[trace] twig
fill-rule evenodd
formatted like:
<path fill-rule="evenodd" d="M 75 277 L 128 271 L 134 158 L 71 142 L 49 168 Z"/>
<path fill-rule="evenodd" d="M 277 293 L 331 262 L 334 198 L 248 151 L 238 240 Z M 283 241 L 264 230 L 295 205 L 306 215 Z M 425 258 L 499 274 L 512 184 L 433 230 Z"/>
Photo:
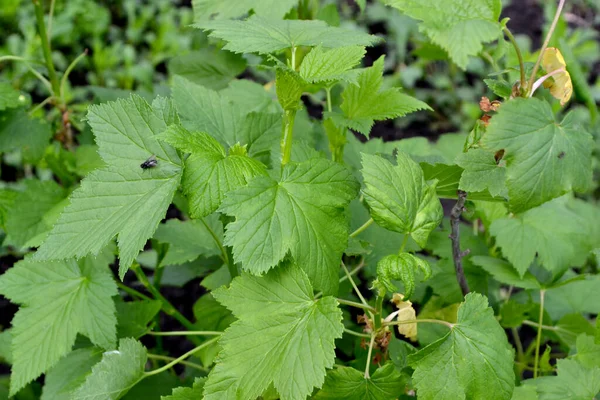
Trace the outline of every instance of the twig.
<path fill-rule="evenodd" d="M 459 190 L 458 193 L 458 198 L 457 202 L 451 211 L 450 217 L 451 221 L 451 235 L 449 236 L 452 241 L 452 248 L 453 258 L 457 279 L 458 282 L 464 296 L 470 292 L 462 264 L 462 258 L 468 254 L 470 250 L 460 251 L 460 235 L 459 231 L 461 214 L 464 210 L 464 205 L 466 200 L 467 194 L 466 192 Z"/>

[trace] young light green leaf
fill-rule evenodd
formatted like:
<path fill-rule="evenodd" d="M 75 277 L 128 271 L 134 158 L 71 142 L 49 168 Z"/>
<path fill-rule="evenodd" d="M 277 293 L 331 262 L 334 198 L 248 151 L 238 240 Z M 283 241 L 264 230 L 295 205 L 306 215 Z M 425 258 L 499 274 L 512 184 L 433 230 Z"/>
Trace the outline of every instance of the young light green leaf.
<path fill-rule="evenodd" d="M 341 108 L 344 114 L 334 113 L 327 114 L 337 125 L 347 127 L 360 132 L 368 137 L 371 129 L 375 121 L 397 118 L 418 110 L 432 110 L 427 104 L 401 92 L 398 88 L 392 88 L 380 91 L 383 79 L 384 56 L 382 56 L 369 68 L 364 69 L 358 77 L 358 84 L 352 84 L 347 86 L 342 95 L 343 101 Z"/>
<path fill-rule="evenodd" d="M 104 353 L 101 361 L 94 366 L 91 373 L 80 387 L 73 394 L 73 399 L 84 400 L 116 400 L 120 398 L 137 383 L 144 378 L 144 369 L 147 359 L 147 352 L 145 347 L 139 342 L 131 338 L 128 338 L 119 340 L 119 346 L 118 350 L 113 350 Z"/>
<path fill-rule="evenodd" d="M 6 82 L 0 82 L 0 111 L 4 111 L 8 108 L 14 108 L 19 107 L 22 105 L 19 100 L 19 98 L 21 95 L 19 91 L 13 88 L 11 84 Z"/>
<path fill-rule="evenodd" d="M 171 265 L 180 265 L 196 259 L 202 255 L 206 257 L 220 254 L 220 250 L 211 234 L 214 234 L 221 236 L 223 231 L 222 224 L 217 218 L 207 218 L 203 221 L 197 220 L 182 221 L 177 219 L 171 219 L 159 225 L 154 235 L 154 239 L 158 241 L 169 245 L 167 253 L 160 263 L 164 266 Z"/>
<path fill-rule="evenodd" d="M 491 121 L 481 142 L 484 147 L 495 152 L 504 148 L 507 162 L 507 182 L 510 209 L 514 212 L 522 212 L 571 191 L 586 191 L 591 185 L 591 155 L 593 144 L 592 136 L 579 126 L 572 113 L 566 116 L 561 123 L 556 121 L 551 106 L 545 101 L 534 98 L 528 99 L 518 98 L 505 103 Z"/>
<path fill-rule="evenodd" d="M 487 189 L 493 197 L 500 196 L 507 197 L 507 190 L 504 182 L 506 170 L 503 165 L 497 164 L 494 154 L 478 147 L 477 149 L 472 149 L 465 153 L 460 154 L 455 161 L 464 171 L 460 179 L 459 188 L 467 192 L 479 192 Z"/>
<path fill-rule="evenodd" d="M 356 74 L 348 74 L 348 71 L 360 63 L 366 51 L 363 46 L 348 46 L 327 50 L 319 46 L 312 49 L 304 58 L 300 67 L 299 74 L 306 81 L 312 83 L 334 82 L 341 80 L 357 84 Z"/>
<path fill-rule="evenodd" d="M 535 379 L 532 383 L 535 384 L 540 400 L 557 400 L 572 399 L 576 400 L 593 399 L 600 391 L 600 367 L 587 368 L 577 361 L 570 359 L 559 359 L 557 362 L 557 376 L 548 376 Z"/>
<path fill-rule="evenodd" d="M 511 262 L 522 277 L 537 255 L 541 265 L 551 271 L 558 271 L 585 261 L 586 256 L 600 239 L 600 234 L 596 226 L 600 221 L 600 214 L 596 209 L 589 212 L 582 202 L 560 198 L 529 210 L 522 215 L 497 219 L 491 224 L 490 232 L 496 239 L 496 243 L 502 250 L 503 255 Z"/>
<path fill-rule="evenodd" d="M 577 353 L 574 358 L 580 363 L 587 368 L 600 367 L 600 345 L 596 343 L 594 336 L 589 335 L 585 334 L 580 334 L 576 339 L 576 345 Z"/>
<path fill-rule="evenodd" d="M 413 161 L 410 157 L 402 152 L 397 152 L 397 166 L 393 166 L 390 162 L 381 157 L 366 154 L 362 154 L 363 166 L 362 172 L 366 188 L 363 191 L 366 201 L 370 208 L 371 215 L 375 222 L 386 229 L 410 235 L 421 247 L 425 246 L 429 233 L 440 224 L 443 217 L 442 207 L 435 193 L 435 185 L 430 185 L 426 183 L 420 166 Z"/>
<path fill-rule="evenodd" d="M 510 398 L 513 391 L 515 378 L 513 369 L 514 357 L 512 348 L 508 343 L 505 333 L 495 318 L 493 310 L 488 306 L 487 299 L 482 295 L 470 292 L 459 307 L 457 321 L 445 336 L 409 357 L 409 364 L 416 369 L 412 377 L 420 399 L 429 400 L 462 399 L 471 398 L 476 399 L 501 400 Z"/>
<path fill-rule="evenodd" d="M 6 229 L 8 236 L 5 242 L 19 248 L 34 247 L 42 243 L 56 221 L 59 215 L 60 211 L 65 205 L 63 201 L 66 197 L 67 193 L 60 185 L 53 181 L 26 180 L 25 183 L 25 190 L 17 194 L 13 202 L 13 206 L 8 210 L 6 224 Z"/>
<path fill-rule="evenodd" d="M 195 400 L 202 399 L 203 397 L 204 386 L 207 378 L 195 378 L 194 382 L 192 387 L 179 387 L 174 389 L 172 395 L 166 396 L 161 396 L 161 400 Z"/>
<path fill-rule="evenodd" d="M 402 252 L 404 253 L 390 255 L 380 260 L 377 265 L 377 276 L 378 278 L 376 282 L 382 284 L 388 291 L 393 293 L 399 290 L 392 281 L 395 280 L 401 280 L 404 284 L 405 290 L 404 295 L 404 299 L 408 299 L 413 295 L 415 287 L 415 271 L 420 270 L 424 276 L 424 280 L 428 279 L 431 275 L 431 268 L 426 261 L 411 254 Z"/>
<path fill-rule="evenodd" d="M 50 262 L 35 262 L 30 259 L 21 261 L 0 277 L 0 293 L 12 301 L 23 305 L 12 320 L 12 355 L 14 361 L 11 378 L 11 394 L 15 394 L 28 383 L 52 367 L 71 350 L 78 332 L 85 335 L 95 344 L 108 350 L 116 345 L 116 325 L 115 306 L 111 297 L 117 294 L 117 289 L 107 266 L 108 258 L 103 256 L 96 259 L 89 257 L 77 261 L 73 260 Z"/>
<path fill-rule="evenodd" d="M 73 351 L 59 361 L 46 375 L 41 400 L 72 400 L 73 391 L 84 382 L 87 376 L 91 371 L 93 366 L 101 360 L 103 350 L 94 347 L 77 349 Z"/>
<path fill-rule="evenodd" d="M 294 71 L 281 68 L 276 70 L 276 91 L 278 100 L 282 108 L 287 111 L 300 109 L 303 105 L 300 101 L 304 89 L 307 85 L 301 77 Z"/>
<path fill-rule="evenodd" d="M 329 371 L 322 389 L 318 392 L 314 398 L 316 400 L 394 400 L 401 396 L 404 392 L 404 384 L 401 374 L 398 372 L 393 363 L 388 362 L 383 366 L 377 369 L 373 375 L 369 378 L 365 378 L 363 372 L 350 367 L 340 367 Z"/>
<path fill-rule="evenodd" d="M 246 67 L 246 61 L 239 55 L 230 52 L 203 48 L 183 55 L 176 56 L 169 61 L 168 66 L 170 74 L 181 76 L 192 82 L 206 87 L 213 90 L 220 90 L 226 88 L 229 82 L 242 73 Z"/>
<path fill-rule="evenodd" d="M 379 41 L 378 37 L 352 30 L 329 26 L 322 21 L 310 20 L 277 20 L 264 18 L 256 15 L 244 21 L 214 21 L 198 23 L 193 26 L 201 29 L 213 31 L 208 36 L 225 40 L 227 43 L 223 49 L 238 53 L 253 53 L 266 54 L 300 46 L 315 46 L 320 45 L 326 48 L 332 48 L 357 45 L 358 46 L 371 46 Z"/>
<path fill-rule="evenodd" d="M 132 337 L 136 339 L 145 334 L 149 329 L 147 325 L 154 318 L 161 308 L 161 302 L 156 300 L 142 300 L 129 302 L 117 301 L 116 306 L 118 326 L 117 327 L 117 334 L 119 338 Z"/>
<path fill-rule="evenodd" d="M 83 180 L 81 186 L 71 194 L 70 201 L 47 238 L 33 257 L 38 260 L 59 259 L 73 257 L 81 257 L 90 253 L 97 254 L 112 239 L 118 235 L 120 265 L 119 272 L 122 277 L 146 242 L 151 237 L 170 204 L 181 177 L 181 161 L 175 149 L 157 140 L 157 135 L 166 130 L 167 126 L 178 122 L 172 102 L 160 98 L 154 101 L 152 107 L 140 97 L 133 96 L 127 100 L 122 99 L 89 108 L 88 120 L 95 134 L 100 154 L 107 166 L 92 172 Z M 142 169 L 139 165 L 152 156 L 156 158 L 157 164 L 154 168 Z"/>
<path fill-rule="evenodd" d="M 231 310 L 239 319 L 226 330 L 219 343 L 222 348 L 216 365 L 209 375 L 205 388 L 205 400 L 251 400 L 261 395 L 272 382 L 282 399 L 305 399 L 315 387 L 320 387 L 323 383 L 327 368 L 332 368 L 335 359 L 334 340 L 341 337 L 343 331 L 342 314 L 335 299 L 327 296 L 315 301 L 312 287 L 306 274 L 296 264 L 284 263 L 261 278 L 247 274 L 234 279 L 229 289 L 219 289 L 213 293 L 218 301 Z"/>
<path fill-rule="evenodd" d="M 288 252 L 307 273 L 314 287 L 326 293 L 334 293 L 338 286 L 340 260 L 348 239 L 348 229 L 344 210 L 357 193 L 358 184 L 348 169 L 336 163 L 320 158 L 313 158 L 301 163 L 290 163 L 285 166 L 279 181 L 261 176 L 253 179 L 247 186 L 229 193 L 219 210 L 237 219 L 228 225 L 225 237 L 225 244 L 233 246 L 233 254 L 236 261 L 241 263 L 244 269 L 255 274 L 261 274 L 278 264 Z"/>
<path fill-rule="evenodd" d="M 291 8 L 297 5 L 297 0 L 193 0 L 192 3 L 194 11 L 194 21 L 198 23 L 210 19 L 231 19 L 243 16 L 251 10 L 257 15 L 263 16 L 270 19 L 282 19 Z"/>
<path fill-rule="evenodd" d="M 435 44 L 446 50 L 453 61 L 462 69 L 466 69 L 468 62 L 468 57 L 477 55 L 483 48 L 483 44 L 498 39 L 501 33 L 501 26 L 498 21 L 501 11 L 502 5 L 500 0 L 457 0 L 449 1 L 427 0 L 384 0 L 387 4 L 398 9 L 410 17 L 421 21 L 420 28 Z"/>
<path fill-rule="evenodd" d="M 171 126 L 160 138 L 164 141 L 183 151 L 192 154 L 186 159 L 183 180 L 183 188 L 190 201 L 190 213 L 193 217 L 198 218 L 209 215 L 219 207 L 225 196 L 229 191 L 242 187 L 253 177 L 267 174 L 264 165 L 246 155 L 246 149 L 238 144 L 231 148 L 228 155 L 219 142 L 209 135 L 202 132 L 190 132 L 180 126 Z"/>

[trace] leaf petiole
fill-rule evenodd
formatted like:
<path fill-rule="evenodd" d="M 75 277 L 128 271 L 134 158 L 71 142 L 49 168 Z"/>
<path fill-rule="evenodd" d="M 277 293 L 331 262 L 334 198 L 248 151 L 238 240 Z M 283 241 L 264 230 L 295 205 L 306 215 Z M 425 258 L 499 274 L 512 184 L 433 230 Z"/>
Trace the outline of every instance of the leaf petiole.
<path fill-rule="evenodd" d="M 217 341 L 220 337 L 216 337 L 196 347 L 162 367 L 151 371 L 146 372 L 143 374 L 143 378 L 158 374 L 159 374 L 171 368 L 200 350 L 211 345 Z"/>

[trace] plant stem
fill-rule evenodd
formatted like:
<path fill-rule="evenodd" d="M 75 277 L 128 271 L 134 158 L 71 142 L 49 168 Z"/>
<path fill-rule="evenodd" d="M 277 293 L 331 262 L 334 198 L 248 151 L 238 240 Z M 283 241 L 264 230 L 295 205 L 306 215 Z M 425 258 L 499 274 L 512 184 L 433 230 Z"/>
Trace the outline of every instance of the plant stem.
<path fill-rule="evenodd" d="M 372 353 L 373 348 L 376 335 L 374 331 L 371 335 L 371 338 L 369 346 L 364 377 L 366 379 L 370 378 L 370 374 L 369 371 Z"/>
<path fill-rule="evenodd" d="M 511 330 L 513 338 L 517 351 L 517 359 L 518 361 L 523 363 L 525 358 L 524 357 L 523 346 L 518 333 L 517 329 L 513 327 Z"/>
<path fill-rule="evenodd" d="M 54 65 L 52 60 L 50 43 L 48 39 L 47 32 L 44 20 L 44 13 L 42 5 L 40 4 L 40 0 L 31 0 L 34 6 L 38 31 L 41 39 L 43 52 L 53 93 L 51 93 L 57 97 L 60 92 L 60 86 Z"/>
<path fill-rule="evenodd" d="M 344 332 L 351 335 L 363 338 L 369 338 L 372 336 L 370 335 L 361 333 L 353 331 L 348 329 L 344 329 Z"/>
<path fill-rule="evenodd" d="M 87 56 L 88 52 L 87 48 L 85 51 L 72 61 L 65 71 L 61 79 L 60 86 L 60 99 L 64 99 L 64 92 L 66 84 L 67 81 L 70 74 L 75 67 L 83 58 Z"/>
<path fill-rule="evenodd" d="M 405 234 L 400 248 L 399 253 L 403 253 L 409 238 L 409 234 Z"/>
<path fill-rule="evenodd" d="M 291 66 L 292 70 L 296 71 L 296 52 L 297 48 L 295 46 L 291 48 Z"/>
<path fill-rule="evenodd" d="M 415 320 L 397 321 L 385 322 L 384 324 L 385 326 L 398 325 L 402 325 L 416 323 L 433 323 L 443 325 L 449 328 L 449 329 L 453 329 L 454 325 L 454 324 L 451 323 L 443 320 L 431 319 L 413 319 Z"/>
<path fill-rule="evenodd" d="M 0 57 L 0 62 L 7 61 L 18 61 L 23 62 L 27 66 L 31 73 L 35 75 L 42 83 L 47 88 L 51 95 L 50 98 L 54 98 L 53 95 L 52 85 L 47 79 L 31 66 L 28 60 L 22 57 L 8 55 Z M 38 63 L 36 60 L 34 63 Z M 39 63 L 43 65 L 45 63 Z"/>
<path fill-rule="evenodd" d="M 346 275 L 350 281 L 357 295 L 360 299 L 362 303 L 366 306 L 370 308 L 372 308 L 373 307 L 369 306 L 362 294 L 355 283 L 347 268 L 343 262 L 341 262 L 341 264 L 346 274 Z"/>
<path fill-rule="evenodd" d="M 330 112 L 332 111 L 331 90 L 331 87 L 327 87 L 326 89 L 325 87 L 326 95 L 327 107 L 327 111 Z"/>
<path fill-rule="evenodd" d="M 352 276 L 356 275 L 361 269 L 365 266 L 364 259 L 359 263 L 359 265 L 352 270 L 349 275 Z M 339 283 L 341 283 L 349 279 L 348 275 L 345 275 L 339 279 Z M 321 297 L 323 293 L 321 292 L 320 292 L 316 294 L 314 298 L 317 299 Z"/>
<path fill-rule="evenodd" d="M 195 330 L 195 326 L 184 316 L 165 298 L 162 295 L 156 287 L 149 282 L 141 267 L 137 264 L 134 264 L 131 268 L 138 279 L 157 301 L 158 299 L 162 304 L 161 308 L 166 314 L 171 316 L 177 320 L 186 328 L 191 331 Z M 189 340 L 197 344 L 201 343 L 196 338 L 192 337 Z"/>
<path fill-rule="evenodd" d="M 180 364 L 205 372 L 209 372 L 209 369 L 199 364 L 187 361 L 180 360 L 179 363 Z M 154 359 L 168 361 L 172 361 L 176 359 L 173 357 L 166 356 L 149 353 L 147 355 L 149 359 Z"/>
<path fill-rule="evenodd" d="M 374 221 L 371 217 L 369 220 L 365 222 L 365 223 L 354 231 L 349 236 L 353 238 L 357 236 L 368 228 Z"/>
<path fill-rule="evenodd" d="M 282 156 L 281 165 L 282 167 L 291 161 L 292 139 L 293 135 L 293 131 L 296 114 L 296 110 L 284 110 L 284 119 L 282 129 L 281 150 Z"/>
<path fill-rule="evenodd" d="M 464 205 L 466 200 L 467 194 L 466 192 L 459 190 L 458 193 L 458 198 L 457 202 L 451 211 L 450 217 L 451 221 L 451 233 L 450 238 L 452 242 L 452 248 L 453 258 L 457 280 L 464 296 L 470 292 L 462 264 L 462 258 L 468 254 L 469 250 L 462 252 L 460 249 L 460 216 L 464 209 Z"/>
<path fill-rule="evenodd" d="M 214 231 L 206 222 L 204 218 L 200 218 L 200 220 L 211 236 L 219 248 L 221 252 L 221 257 L 224 263 L 228 265 L 229 265 L 229 257 L 227 252 L 221 241 L 218 237 Z M 236 272 L 235 276 L 237 276 L 237 270 L 234 272 Z M 234 275 L 232 275 L 233 279 Z"/>
<path fill-rule="evenodd" d="M 520 89 L 522 94 L 527 92 L 525 72 L 524 62 L 520 48 L 513 35 L 509 29 L 505 26 L 503 30 L 506 35 L 515 49 L 517 57 L 519 62 L 520 70 L 520 83 L 521 87 Z"/>
<path fill-rule="evenodd" d="M 540 303 L 539 322 L 536 340 L 535 354 L 534 363 L 534 379 L 537 378 L 538 374 L 539 358 L 541 339 L 544 306 L 545 290 L 540 290 Z"/>
<path fill-rule="evenodd" d="M 145 372 L 143 376 L 146 377 L 154 375 L 159 374 L 171 368 L 175 365 L 184 360 L 198 351 L 216 342 L 219 338 L 219 336 L 201 344 L 179 357 L 162 367 L 148 372 Z"/>
<path fill-rule="evenodd" d="M 524 322 L 523 320 L 523 325 L 532 326 L 530 327 L 540 328 L 540 326 L 542 330 L 546 330 L 558 332 L 559 331 L 565 333 L 569 333 L 575 336 L 576 336 L 576 334 L 568 330 L 555 326 L 544 325 L 537 323 L 533 321 L 525 320 Z"/>
<path fill-rule="evenodd" d="M 48 18 L 47 32 L 47 36 L 50 38 L 51 37 L 53 18 L 55 6 L 55 0 L 51 0 L 50 4 L 50 8 Z"/>
<path fill-rule="evenodd" d="M 116 281 L 117 285 L 119 288 L 133 297 L 137 297 L 144 300 L 152 300 L 151 298 L 134 289 L 127 286 L 121 282 L 120 281 Z"/>
<path fill-rule="evenodd" d="M 530 93 L 535 80 L 536 80 L 537 73 L 544 53 L 549 44 L 550 40 L 558 22 L 561 13 L 565 3 L 565 0 L 559 0 L 559 3 L 553 21 L 549 30 L 547 34 L 544 42 L 535 65 L 533 69 L 527 86 L 527 96 Z"/>
<path fill-rule="evenodd" d="M 371 306 L 343 299 L 339 298 L 337 298 L 338 303 L 358 308 L 366 310 L 373 312 L 376 312 L 375 308 L 371 307 Z"/>
<path fill-rule="evenodd" d="M 222 334 L 224 332 L 214 331 L 171 331 L 167 332 L 148 332 L 149 335 L 158 336 L 217 336 Z"/>

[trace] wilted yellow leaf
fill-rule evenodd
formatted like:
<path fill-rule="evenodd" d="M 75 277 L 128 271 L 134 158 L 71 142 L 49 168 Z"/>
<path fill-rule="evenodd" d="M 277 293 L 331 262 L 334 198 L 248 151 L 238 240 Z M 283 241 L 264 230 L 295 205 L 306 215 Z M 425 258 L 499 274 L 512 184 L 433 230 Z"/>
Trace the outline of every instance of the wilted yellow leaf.
<path fill-rule="evenodd" d="M 549 87 L 551 93 L 556 99 L 560 100 L 561 106 L 567 103 L 571 97 L 573 91 L 573 87 L 570 75 L 566 68 L 566 63 L 559 49 L 550 47 L 545 50 L 543 55 L 541 64 L 552 81 L 549 86 L 543 85 Z"/>
<path fill-rule="evenodd" d="M 396 293 L 393 296 L 392 301 L 398 309 L 397 314 L 397 321 L 401 322 L 406 321 L 416 320 L 416 312 L 412 305 L 411 301 L 403 301 L 404 295 Z M 416 341 L 417 337 L 417 322 L 399 325 L 397 327 L 399 333 L 412 341 Z"/>

